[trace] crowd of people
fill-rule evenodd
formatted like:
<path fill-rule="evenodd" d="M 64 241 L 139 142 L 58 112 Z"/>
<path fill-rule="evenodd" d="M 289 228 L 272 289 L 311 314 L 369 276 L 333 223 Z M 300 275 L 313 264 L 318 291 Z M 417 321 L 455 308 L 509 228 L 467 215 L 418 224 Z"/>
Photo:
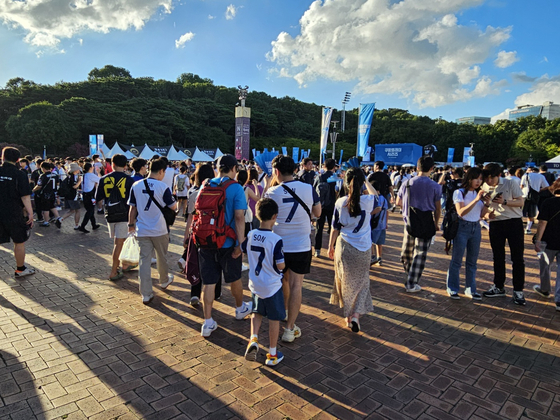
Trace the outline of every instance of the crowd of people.
<path fill-rule="evenodd" d="M 360 317 L 374 310 L 370 290 L 370 267 L 383 263 L 382 251 L 386 238 L 388 213 L 400 207 L 404 223 L 401 260 L 406 277 L 404 284 L 406 293 L 421 292 L 421 278 L 436 231 L 446 229 L 452 254 L 447 276 L 447 293 L 452 300 L 461 299 L 460 270 L 465 257 L 466 273 L 464 295 L 476 301 L 506 296 L 506 239 L 512 260 L 513 304 L 525 305 L 524 233 L 531 233 L 535 217 L 539 224 L 533 240 L 540 264 L 540 285 L 533 288 L 542 297 L 551 297 L 551 267 L 560 257 L 560 182 L 542 166 L 539 171 L 504 171 L 498 163 L 469 168 L 437 168 L 431 156 L 420 157 L 415 168 L 387 168 L 381 160 L 370 167 L 338 166 L 333 159 L 326 159 L 319 169 L 309 157 L 296 164 L 290 156 L 278 155 L 272 160 L 272 177 L 250 161 L 240 161 L 227 154 L 210 163 L 170 162 L 164 157 L 155 156 L 149 161 L 137 158 L 129 162 L 124 155 L 114 155 L 111 160 L 98 157 L 59 160 L 22 158 L 18 150 L 7 146 L 2 152 L 0 178 L 0 243 L 14 242 L 15 278 L 35 274 L 34 268 L 25 265 L 25 244 L 36 221 L 40 227 L 60 226 L 73 215 L 75 230 L 84 234 L 99 228 L 95 213 L 103 213 L 113 242 L 112 261 L 107 278 L 116 282 L 131 270 L 138 270 L 139 288 L 143 304 L 150 305 L 154 299 L 151 264 L 156 264 L 161 289 L 167 289 L 175 279 L 168 266 L 169 233 L 177 215 L 185 220 L 184 252 L 177 264 L 191 285 L 191 306 L 202 306 L 204 318 L 200 335 L 208 338 L 219 326 L 212 316 L 213 302 L 221 297 L 222 281 L 228 284 L 235 303 L 235 319 L 242 320 L 251 315 L 251 331 L 245 357 L 254 361 L 260 349 L 258 336 L 263 316 L 269 319 L 269 349 L 265 363 L 273 367 L 285 357 L 277 348 L 281 321 L 286 323 L 280 340 L 290 343 L 303 335 L 297 322 L 301 307 L 304 276 L 310 272 L 312 257 L 321 258 L 324 224 L 329 236 L 327 256 L 334 261 L 334 279 L 330 303 L 341 308 L 345 325 L 354 332 L 360 332 Z M 477 263 L 484 227 L 488 228 L 494 268 L 493 286 L 481 294 L 476 283 Z M 139 248 L 138 264 L 120 258 L 126 238 L 136 237 Z M 252 300 L 243 301 L 242 270 L 247 269 Z M 556 309 L 560 311 L 560 284 L 557 280 L 554 294 Z M 86 212 L 80 222 L 81 206 Z"/>

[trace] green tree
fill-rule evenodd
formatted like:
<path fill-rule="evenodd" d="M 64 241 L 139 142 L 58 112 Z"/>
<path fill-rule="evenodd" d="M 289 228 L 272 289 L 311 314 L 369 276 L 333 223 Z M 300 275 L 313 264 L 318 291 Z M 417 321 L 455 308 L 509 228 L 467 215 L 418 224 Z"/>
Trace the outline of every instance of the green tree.
<path fill-rule="evenodd" d="M 116 67 L 111 65 L 107 65 L 100 69 L 96 68 L 91 70 L 88 74 L 88 80 L 92 80 L 115 77 L 116 78 L 130 78 L 132 77 L 130 73 L 127 69 L 120 67 Z"/>

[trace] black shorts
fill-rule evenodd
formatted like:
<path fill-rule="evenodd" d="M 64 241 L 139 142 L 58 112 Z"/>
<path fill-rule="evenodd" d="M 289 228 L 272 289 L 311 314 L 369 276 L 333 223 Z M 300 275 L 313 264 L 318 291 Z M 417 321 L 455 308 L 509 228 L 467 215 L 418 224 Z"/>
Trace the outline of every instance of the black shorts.
<path fill-rule="evenodd" d="M 65 207 L 66 209 L 75 210 L 80 210 L 81 206 L 79 201 L 71 199 L 65 199 Z"/>
<path fill-rule="evenodd" d="M 270 297 L 263 299 L 252 293 L 253 309 L 252 313 L 257 313 L 273 321 L 280 321 L 285 320 L 286 316 L 283 292 L 282 287 L 274 294 Z"/>
<path fill-rule="evenodd" d="M 234 249 L 233 247 L 229 248 L 224 248 L 216 250 L 210 249 L 199 249 L 199 267 L 200 275 L 203 285 L 211 285 L 216 284 L 221 281 L 222 274 L 223 274 L 225 283 L 231 283 L 241 279 L 242 265 L 242 255 L 235 259 L 231 255 Z"/>
<path fill-rule="evenodd" d="M 310 249 L 309 251 L 292 253 L 284 252 L 285 267 L 284 272 L 285 272 L 289 269 L 297 274 L 308 274 L 310 271 L 312 256 L 312 252 Z"/>
<path fill-rule="evenodd" d="M 31 232 L 26 223 L 26 219 L 22 216 L 19 220 L 10 219 L 0 220 L 0 243 L 9 243 L 11 239 L 15 243 L 23 243 L 27 241 L 29 237 Z"/>
<path fill-rule="evenodd" d="M 533 203 L 526 199 L 524 203 L 523 210 L 523 217 L 527 217 L 532 218 L 536 217 L 537 213 L 537 205 Z"/>

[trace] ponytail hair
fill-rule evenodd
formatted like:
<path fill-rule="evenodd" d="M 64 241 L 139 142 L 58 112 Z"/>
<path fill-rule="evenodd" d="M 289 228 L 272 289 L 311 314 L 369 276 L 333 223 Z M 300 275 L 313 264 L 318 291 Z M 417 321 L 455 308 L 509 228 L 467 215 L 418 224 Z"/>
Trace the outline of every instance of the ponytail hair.
<path fill-rule="evenodd" d="M 348 207 L 348 210 L 351 217 L 356 217 L 360 216 L 361 212 L 360 200 L 362 188 L 365 182 L 365 177 L 363 171 L 359 168 L 352 167 L 346 172 L 345 181 L 348 191 L 348 197 L 346 206 Z"/>

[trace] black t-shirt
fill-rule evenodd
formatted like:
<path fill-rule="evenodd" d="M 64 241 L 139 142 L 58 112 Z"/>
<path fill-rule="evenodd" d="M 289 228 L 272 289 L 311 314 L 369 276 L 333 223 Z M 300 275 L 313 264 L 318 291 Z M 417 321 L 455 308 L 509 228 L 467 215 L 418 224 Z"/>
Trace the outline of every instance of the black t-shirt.
<path fill-rule="evenodd" d="M 58 188 L 59 179 L 58 175 L 52 172 L 44 173 L 40 176 L 37 185 L 41 187 L 37 194 L 46 199 L 51 199 L 55 198 L 55 194 Z"/>
<path fill-rule="evenodd" d="M 544 201 L 541 206 L 538 217 L 538 221 L 547 221 L 547 225 L 543 234 L 541 240 L 547 244 L 545 248 L 553 250 L 560 250 L 560 212 L 560 197 L 552 197 Z"/>
<path fill-rule="evenodd" d="M 389 187 L 392 185 L 390 178 L 386 173 L 380 171 L 372 173 L 368 177 L 368 181 L 373 184 L 374 181 L 376 181 L 379 187 L 380 194 L 385 196 L 390 193 Z"/>
<path fill-rule="evenodd" d="M 27 176 L 24 172 L 20 170 L 14 165 L 8 162 L 4 162 L 0 168 L 0 217 L 11 220 L 13 220 L 15 215 L 22 215 L 23 203 L 20 197 L 31 196 L 31 190 Z"/>
<path fill-rule="evenodd" d="M 30 178 L 30 179 L 33 184 L 33 185 L 37 185 L 37 183 L 42 173 L 41 169 L 39 168 L 38 168 L 32 172 Z"/>
<path fill-rule="evenodd" d="M 121 197 L 123 201 L 127 202 L 130 195 L 130 191 L 133 184 L 134 184 L 134 180 L 124 172 L 112 172 L 100 178 L 100 179 L 96 195 L 96 200 L 98 201 L 109 198 L 112 190 L 115 185 L 118 187 L 121 193 Z"/>
<path fill-rule="evenodd" d="M 297 175 L 297 179 L 298 179 L 303 182 L 313 185 L 316 174 L 312 169 L 311 171 L 301 170 Z"/>

